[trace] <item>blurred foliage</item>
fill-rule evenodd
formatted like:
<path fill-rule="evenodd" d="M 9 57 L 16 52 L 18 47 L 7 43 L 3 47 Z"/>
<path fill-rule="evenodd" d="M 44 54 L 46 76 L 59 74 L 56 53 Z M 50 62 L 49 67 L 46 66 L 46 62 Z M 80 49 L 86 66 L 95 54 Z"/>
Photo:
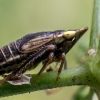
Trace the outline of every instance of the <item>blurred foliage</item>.
<path fill-rule="evenodd" d="M 91 22 L 92 8 L 93 4 L 93 0 L 50 0 L 46 0 L 42 1 L 38 0 L 0 0 L 0 46 L 3 46 L 7 44 L 20 38 L 26 34 L 30 32 L 46 31 L 50 30 L 65 29 L 74 29 L 83 27 L 87 26 L 90 28 Z M 43 99 L 50 100 L 56 100 L 54 99 L 61 100 L 71 100 L 71 98 L 73 94 L 77 89 L 77 87 L 73 86 L 75 87 L 69 87 L 61 89 L 62 90 L 53 95 L 47 96 L 44 91 L 43 93 L 42 91 L 36 92 L 29 94 L 20 95 L 6 98 L 1 98 L 1 100 L 7 99 L 10 100 L 17 98 L 16 99 L 26 100 L 28 99 L 33 100 L 33 99 L 40 100 L 45 100 Z M 81 38 L 81 39 L 74 48 L 70 51 L 66 57 L 67 57 L 68 67 L 72 67 L 78 64 L 76 60 L 75 59 L 76 54 L 79 55 L 79 48 L 78 46 L 80 42 L 82 44 L 80 45 L 88 45 L 88 39 L 90 30 Z M 39 66 L 34 72 L 37 73 L 39 70 Z M 86 52 L 82 52 L 83 57 L 85 53 Z M 87 40 L 87 44 L 86 44 L 86 40 Z M 34 71 L 30 72 L 33 73 L 33 72 Z M 84 41 L 85 39 L 85 43 Z"/>

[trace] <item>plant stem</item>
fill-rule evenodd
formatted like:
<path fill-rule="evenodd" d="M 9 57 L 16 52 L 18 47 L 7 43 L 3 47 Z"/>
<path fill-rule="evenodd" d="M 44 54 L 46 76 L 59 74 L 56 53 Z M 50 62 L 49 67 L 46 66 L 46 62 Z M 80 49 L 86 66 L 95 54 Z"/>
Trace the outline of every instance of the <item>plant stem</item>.
<path fill-rule="evenodd" d="M 57 82 L 56 80 L 57 72 L 50 72 L 42 74 L 37 80 L 36 85 L 33 84 L 34 78 L 35 80 L 36 75 L 33 75 L 31 80 L 31 84 L 19 85 L 21 86 L 15 86 L 5 82 L 3 85 L 3 86 L 0 87 L 0 97 L 9 96 L 17 94 L 20 94 L 34 91 L 43 90 L 53 88 L 68 86 L 75 85 L 85 85 L 94 86 L 94 84 L 97 85 L 96 82 L 96 81 L 93 77 L 91 73 L 88 68 L 84 66 L 85 67 L 77 67 L 75 68 L 62 71 L 61 76 L 60 74 L 60 78 Z M 91 83 L 90 81 L 91 79 Z"/>
<path fill-rule="evenodd" d="M 92 24 L 91 29 L 90 40 L 89 49 L 91 49 L 92 48 L 96 50 L 96 38 L 97 34 L 100 34 L 100 0 L 94 0 L 93 13 L 92 18 L 92 22 L 91 26 Z M 96 90 L 95 91 L 97 95 L 99 100 L 100 100 L 100 93 L 99 88 L 94 89 L 92 90 Z M 100 49 L 100 36 L 99 38 L 98 49 Z M 90 67 L 91 67 L 91 66 L 90 65 Z"/>
<path fill-rule="evenodd" d="M 92 24 L 91 29 L 90 40 L 89 45 L 89 49 L 92 49 L 90 48 L 95 49 L 96 49 L 96 38 L 97 30 L 98 16 L 98 10 L 97 10 L 99 5 L 98 4 L 100 1 L 100 0 L 94 0 L 93 12 L 92 17 L 92 21 L 91 26 Z"/>
<path fill-rule="evenodd" d="M 98 20 L 97 27 L 97 31 L 99 38 L 98 49 L 100 49 L 100 0 L 99 0 L 98 5 Z"/>

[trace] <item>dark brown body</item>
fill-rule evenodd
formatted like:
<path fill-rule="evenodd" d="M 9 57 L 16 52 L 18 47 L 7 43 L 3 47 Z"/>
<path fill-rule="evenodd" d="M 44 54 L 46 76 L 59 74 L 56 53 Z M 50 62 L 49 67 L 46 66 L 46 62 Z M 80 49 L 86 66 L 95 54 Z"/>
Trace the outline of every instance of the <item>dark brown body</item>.
<path fill-rule="evenodd" d="M 54 33 L 58 32 L 58 31 L 53 31 L 55 32 L 44 32 L 32 33 L 25 36 L 20 39 L 19 39 L 16 41 L 9 44 L 5 46 L 0 49 L 0 75 L 5 74 L 3 73 L 8 73 L 14 70 L 20 66 L 19 64 L 23 62 L 29 57 L 32 55 L 30 54 L 33 54 L 38 51 L 42 48 L 46 46 L 44 45 L 51 43 L 52 41 L 52 40 L 48 42 L 48 41 L 47 42 L 45 38 L 43 41 L 43 39 L 39 40 L 37 40 L 41 42 L 37 44 L 42 44 L 44 42 L 46 43 L 43 45 L 41 45 L 35 49 L 34 50 L 34 51 L 26 53 L 22 50 L 22 46 L 26 43 L 32 39 L 35 39 L 40 37 L 40 38 L 44 37 L 49 37 L 47 36 L 52 37 L 53 37 Z M 62 31 L 63 32 L 62 30 L 59 31 L 60 32 Z M 48 38 L 47 39 L 48 40 Z"/>
<path fill-rule="evenodd" d="M 44 61 L 43 66 L 39 72 L 38 73 L 36 77 L 36 79 L 37 79 L 49 64 L 56 61 L 56 62 L 60 62 L 60 66 L 58 70 L 58 74 L 56 80 L 58 80 L 60 76 L 61 71 L 63 67 L 64 64 L 65 68 L 67 67 L 66 58 L 65 56 L 67 53 L 79 39 L 87 30 L 89 28 L 85 27 L 87 28 L 84 28 L 73 30 L 64 31 L 66 30 L 59 30 L 52 32 L 41 32 L 29 34 L 16 41 L 9 44 L 5 46 L 0 49 L 0 75 L 3 75 L 5 79 L 1 80 L 0 84 L 2 84 L 6 81 L 10 81 L 14 82 L 12 84 L 14 85 L 17 79 L 18 80 L 23 84 L 23 82 L 21 82 L 22 74 L 28 70 L 34 69 L 40 62 Z M 7 74 L 5 73 L 11 73 L 6 76 L 2 74 Z M 35 81 L 36 83 L 36 80 Z"/>

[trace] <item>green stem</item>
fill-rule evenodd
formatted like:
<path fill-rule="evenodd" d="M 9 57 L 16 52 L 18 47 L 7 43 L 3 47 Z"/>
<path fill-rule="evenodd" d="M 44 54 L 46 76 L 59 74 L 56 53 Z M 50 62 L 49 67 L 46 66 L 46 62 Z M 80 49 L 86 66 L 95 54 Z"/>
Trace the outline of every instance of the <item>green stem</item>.
<path fill-rule="evenodd" d="M 89 49 L 94 48 L 92 49 L 96 49 L 96 38 L 97 30 L 98 16 L 98 6 L 100 5 L 98 5 L 100 1 L 100 0 L 94 0 L 93 12 L 92 17 L 92 21 L 91 26 L 92 24 L 91 29 L 90 40 L 89 44 L 90 42 L 89 47 Z"/>
<path fill-rule="evenodd" d="M 94 0 L 93 14 L 92 17 L 92 22 L 91 26 L 92 24 L 91 28 L 90 41 L 89 48 L 92 49 L 90 48 L 96 49 L 96 38 L 97 34 L 100 34 L 100 0 Z M 95 90 L 97 95 L 99 99 L 100 100 L 100 91 L 98 89 L 100 88 L 95 88 L 97 89 L 93 89 Z M 99 38 L 98 49 L 100 49 L 100 35 Z"/>
<path fill-rule="evenodd" d="M 98 20 L 97 27 L 97 31 L 99 38 L 98 49 L 100 49 L 100 0 L 99 0 L 98 5 L 98 10 L 97 8 L 98 12 Z"/>
<path fill-rule="evenodd" d="M 9 96 L 17 94 L 20 94 L 34 91 L 43 90 L 53 88 L 68 86 L 77 85 L 83 85 L 96 86 L 97 84 L 96 85 L 96 81 L 93 77 L 91 73 L 88 68 L 89 67 L 85 67 L 86 66 L 82 67 L 77 67 L 75 68 L 62 71 L 62 73 L 61 73 L 59 81 L 56 81 L 57 72 L 53 72 L 43 73 L 37 80 L 36 85 L 33 85 L 34 77 L 35 79 L 36 75 L 33 75 L 31 80 L 31 84 L 26 85 L 28 84 L 17 86 L 15 86 L 8 83 L 4 83 L 3 86 L 0 87 L 0 97 Z"/>
<path fill-rule="evenodd" d="M 100 49 L 100 37 L 99 35 L 98 47 L 99 51 Z"/>

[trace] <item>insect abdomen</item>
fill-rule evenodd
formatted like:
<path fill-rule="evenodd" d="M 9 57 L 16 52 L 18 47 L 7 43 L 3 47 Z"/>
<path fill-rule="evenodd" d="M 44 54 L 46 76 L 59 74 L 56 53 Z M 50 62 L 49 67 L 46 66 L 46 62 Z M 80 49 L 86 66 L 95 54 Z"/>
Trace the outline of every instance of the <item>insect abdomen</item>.
<path fill-rule="evenodd" d="M 0 70 L 2 66 L 4 68 L 5 68 L 9 66 L 11 66 L 17 63 L 20 63 L 22 60 L 21 55 L 23 56 L 25 54 L 22 54 L 18 51 L 16 47 L 14 42 L 10 43 L 10 44 L 5 46 L 0 49 Z"/>

